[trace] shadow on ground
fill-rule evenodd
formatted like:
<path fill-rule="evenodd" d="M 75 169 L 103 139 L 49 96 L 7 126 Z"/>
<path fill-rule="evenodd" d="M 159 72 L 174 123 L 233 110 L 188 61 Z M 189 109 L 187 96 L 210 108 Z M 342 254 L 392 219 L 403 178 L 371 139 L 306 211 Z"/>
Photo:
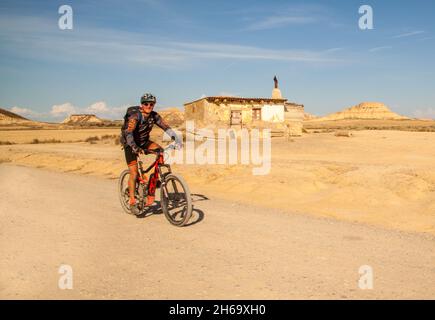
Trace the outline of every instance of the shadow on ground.
<path fill-rule="evenodd" d="M 183 226 L 186 227 L 194 225 L 200 222 L 204 219 L 204 213 L 201 209 L 196 208 L 194 204 L 197 202 L 206 201 L 210 199 L 206 196 L 201 194 L 192 194 L 192 203 L 193 201 L 192 215 L 188 223 Z M 159 215 L 163 214 L 163 213 L 160 201 L 156 201 L 156 203 L 152 206 L 146 209 L 141 214 L 136 217 L 140 219 L 146 218 L 153 215 Z"/>

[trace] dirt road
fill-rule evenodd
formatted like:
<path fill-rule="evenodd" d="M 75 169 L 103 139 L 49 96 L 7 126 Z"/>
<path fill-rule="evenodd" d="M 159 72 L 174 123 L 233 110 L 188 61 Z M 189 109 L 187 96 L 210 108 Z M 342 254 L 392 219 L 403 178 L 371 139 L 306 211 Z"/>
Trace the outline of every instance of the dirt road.
<path fill-rule="evenodd" d="M 0 250 L 0 298 L 12 299 L 17 298 L 79 299 L 108 298 L 182 299 L 223 298 L 235 299 L 350 298 L 435 298 L 435 239 L 429 235 L 399 232 L 333 220 L 286 213 L 276 210 L 251 207 L 214 198 L 213 194 L 195 195 L 193 224 L 184 228 L 172 227 L 160 213 L 140 219 L 123 213 L 118 202 L 115 180 L 88 177 L 37 169 L 0 164 Z M 359 267 L 366 264 L 373 268 L 373 290 L 362 290 L 358 287 Z M 58 289 L 59 267 L 65 264 L 71 266 L 73 271 L 73 290 Z M 201 194 L 201 190 L 193 189 L 192 193 Z"/>

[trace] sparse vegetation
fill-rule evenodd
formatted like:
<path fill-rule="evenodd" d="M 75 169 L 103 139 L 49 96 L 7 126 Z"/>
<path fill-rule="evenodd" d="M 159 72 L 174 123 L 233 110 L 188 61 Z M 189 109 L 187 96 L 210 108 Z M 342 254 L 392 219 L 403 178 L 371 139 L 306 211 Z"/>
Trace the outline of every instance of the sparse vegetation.
<path fill-rule="evenodd" d="M 348 130 L 352 131 L 367 130 L 392 130 L 422 132 L 435 132 L 435 121 L 411 120 L 337 120 L 333 121 L 305 121 L 303 125 L 304 129 L 308 132 L 316 133 L 327 132 L 338 130 Z"/>
<path fill-rule="evenodd" d="M 119 135 L 115 134 L 105 134 L 100 137 L 98 136 L 91 136 L 85 139 L 84 141 L 89 143 L 91 144 L 95 144 L 99 141 L 103 142 L 104 143 L 108 143 L 112 142 L 116 145 L 119 145 L 120 143 L 119 139 Z"/>
<path fill-rule="evenodd" d="M 105 135 L 115 137 L 115 135 L 119 135 L 120 130 L 115 128 L 109 129 L 97 129 L 96 127 L 92 129 L 78 129 L 80 128 L 70 129 L 66 128 L 62 129 L 44 129 L 40 130 L 34 129 L 16 129 L 12 130 L 1 127 L 0 130 L 0 141 L 6 142 L 10 142 L 13 144 L 30 144 L 34 139 L 38 139 L 38 143 L 44 143 L 44 140 L 48 140 L 49 143 L 59 142 L 66 143 L 70 142 L 71 143 L 84 142 L 87 137 L 97 136 L 101 137 Z"/>
<path fill-rule="evenodd" d="M 106 135 L 101 136 L 101 140 L 110 140 L 115 138 L 119 138 L 119 136 L 115 134 L 111 135 L 106 134 Z"/>
<path fill-rule="evenodd" d="M 336 131 L 334 135 L 338 137 L 352 137 L 352 133 L 349 131 Z"/>
<path fill-rule="evenodd" d="M 60 143 L 63 141 L 54 138 L 42 140 L 40 140 L 36 138 L 35 138 L 29 143 L 33 144 L 37 144 L 54 143 Z"/>
<path fill-rule="evenodd" d="M 87 138 L 86 137 L 85 142 L 91 143 L 89 144 L 94 144 L 101 139 L 97 136 L 92 136 Z"/>
<path fill-rule="evenodd" d="M 0 145 L 11 145 L 15 144 L 15 143 L 8 141 L 0 141 Z"/>

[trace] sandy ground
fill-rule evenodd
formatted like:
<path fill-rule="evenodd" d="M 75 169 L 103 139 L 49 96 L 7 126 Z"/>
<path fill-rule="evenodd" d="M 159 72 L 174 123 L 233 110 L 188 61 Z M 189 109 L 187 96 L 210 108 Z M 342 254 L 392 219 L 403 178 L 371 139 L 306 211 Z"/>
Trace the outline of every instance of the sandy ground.
<path fill-rule="evenodd" d="M 49 130 L 0 130 L 0 141 L 6 142 L 6 141 L 19 144 L 24 143 L 31 143 L 35 139 L 42 141 L 46 140 L 55 139 L 64 142 L 68 142 L 83 141 L 87 138 L 96 136 L 100 137 L 104 135 L 117 135 L 121 132 L 119 128 L 100 128 L 96 129 L 75 129 L 55 130 L 57 129 Z"/>
<path fill-rule="evenodd" d="M 186 177 L 189 184 L 228 201 L 237 201 L 266 209 L 277 209 L 292 213 L 307 214 L 369 224 L 391 229 L 435 234 L 435 145 L 434 132 L 376 131 L 354 131 L 352 137 L 337 137 L 332 133 L 307 134 L 290 142 L 274 137 L 272 147 L 272 168 L 270 174 L 265 176 L 252 176 L 252 166 L 208 165 L 175 165 L 175 169 Z M 125 167 L 122 150 L 113 144 L 63 143 L 52 144 L 0 146 L 0 161 L 6 161 L 22 165 L 53 169 L 57 171 L 116 178 Z"/>
<path fill-rule="evenodd" d="M 321 298 L 344 299 L 350 298 L 433 299 L 435 295 L 435 237 L 428 235 L 393 231 L 331 219 L 292 214 L 276 209 L 265 209 L 239 202 L 223 200 L 196 187 L 192 187 L 194 198 L 194 215 L 190 226 L 183 228 L 172 227 L 159 212 L 143 219 L 124 214 L 118 202 L 116 191 L 116 181 L 112 180 L 17 166 L 3 163 L 0 167 L 0 211 L 1 221 L 0 298 L 9 299 L 20 298 L 79 299 L 105 298 L 186 299 L 205 298 L 254 299 Z M 58 289 L 58 268 L 64 264 L 71 265 L 73 272 L 73 290 Z M 373 290 L 361 290 L 358 286 L 360 265 L 370 265 L 373 269 Z"/>
<path fill-rule="evenodd" d="M 326 121 L 324 120 L 314 119 L 312 120 L 304 121 L 304 128 L 309 131 L 314 131 L 318 130 L 322 131 L 338 129 L 361 130 L 398 130 L 407 131 L 430 132 L 435 132 L 435 120 L 377 120 L 373 119 L 367 120 L 359 120 L 355 119 L 351 120 L 332 120 Z"/>

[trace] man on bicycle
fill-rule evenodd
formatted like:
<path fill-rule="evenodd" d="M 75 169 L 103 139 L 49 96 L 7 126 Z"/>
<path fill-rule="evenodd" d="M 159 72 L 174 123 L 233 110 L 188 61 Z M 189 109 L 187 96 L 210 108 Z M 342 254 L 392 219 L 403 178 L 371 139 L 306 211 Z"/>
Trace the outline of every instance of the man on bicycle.
<path fill-rule="evenodd" d="M 156 99 L 151 93 L 147 93 L 142 96 L 140 102 L 142 105 L 128 108 L 127 113 L 124 118 L 124 124 L 121 130 L 121 141 L 124 147 L 126 161 L 129 168 L 130 174 L 128 185 L 129 187 L 129 201 L 131 213 L 136 215 L 140 212 L 135 197 L 136 183 L 138 172 L 137 156 L 147 150 L 162 151 L 161 146 L 156 143 L 149 140 L 151 130 L 155 124 L 167 133 L 175 141 L 177 149 L 182 147 L 182 142 L 175 132 L 171 129 L 169 125 L 165 123 L 160 115 L 153 110 L 156 103 Z M 155 193 L 157 178 L 152 174 L 150 178 L 147 199 L 145 206 L 151 206 L 155 199 Z M 158 160 L 163 162 L 163 156 Z"/>

